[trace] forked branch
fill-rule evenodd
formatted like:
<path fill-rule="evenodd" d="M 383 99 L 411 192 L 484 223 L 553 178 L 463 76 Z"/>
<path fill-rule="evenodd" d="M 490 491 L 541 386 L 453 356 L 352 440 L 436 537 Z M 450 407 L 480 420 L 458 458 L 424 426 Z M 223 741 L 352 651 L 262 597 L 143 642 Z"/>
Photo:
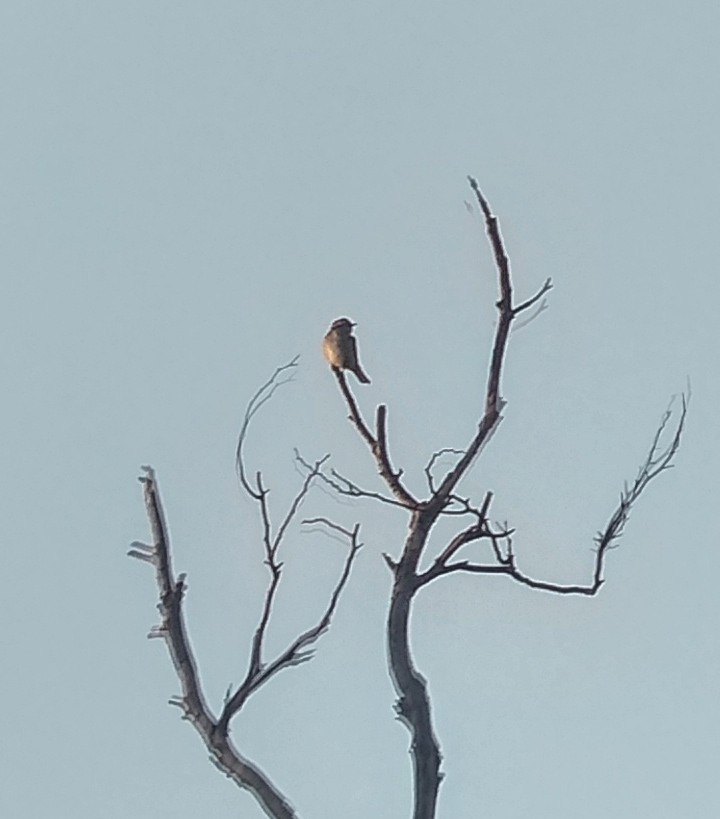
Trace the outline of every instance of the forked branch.
<path fill-rule="evenodd" d="M 341 594 L 349 578 L 354 561 L 362 545 L 358 540 L 359 524 L 349 531 L 322 519 L 325 524 L 343 532 L 349 543 L 348 552 L 341 573 L 331 594 L 325 610 L 314 625 L 303 632 L 272 660 L 263 662 L 261 658 L 261 647 L 251 659 L 251 663 L 243 683 L 227 699 L 218 723 L 218 731 L 226 734 L 229 721 L 243 706 L 250 696 L 282 669 L 302 664 L 312 659 L 313 653 L 311 647 L 329 628 Z M 254 652 L 256 643 L 262 646 L 267 623 L 262 620 L 253 642 Z M 302 523 L 317 523 L 317 519 L 311 519 Z M 261 627 L 263 632 L 259 635 Z"/>
<path fill-rule="evenodd" d="M 378 492 L 364 489 L 353 482 L 332 468 L 329 475 L 321 470 L 317 477 L 336 494 L 350 498 L 366 498 L 376 500 L 386 504 L 405 508 L 405 504 L 395 499 Z M 295 458 L 304 473 L 312 472 L 313 467 L 301 455 L 295 448 Z"/>
<path fill-rule="evenodd" d="M 531 307 L 552 288 L 552 281 L 548 278 L 535 295 L 519 305 L 513 305 L 513 295 L 509 260 L 504 245 L 497 220 L 474 178 L 467 177 L 484 216 L 487 235 L 493 251 L 498 275 L 500 296 L 496 304 L 499 314 L 492 351 L 485 394 L 484 411 L 478 426 L 477 433 L 456 465 L 447 475 L 431 499 L 431 503 L 438 508 L 442 508 L 483 447 L 495 430 L 501 418 L 502 403 L 500 389 L 502 371 L 511 324 L 520 313 Z"/>
<path fill-rule="evenodd" d="M 269 660 L 264 657 L 265 638 L 272 616 L 282 574 L 282 564 L 279 553 L 286 535 L 313 483 L 320 475 L 329 455 L 319 459 L 310 465 L 302 483 L 277 527 L 273 526 L 267 491 L 261 472 L 257 471 L 252 484 L 245 464 L 243 450 L 251 420 L 277 389 L 291 379 L 286 375 L 297 365 L 295 360 L 278 369 L 249 402 L 241 427 L 236 453 L 236 465 L 241 487 L 257 505 L 262 527 L 262 544 L 269 577 L 258 625 L 251 642 L 248 670 L 242 683 L 227 693 L 220 716 L 216 719 L 206 704 L 197 668 L 186 632 L 182 604 L 185 588 L 185 575 L 174 577 L 171 565 L 170 543 L 154 474 L 150 467 L 144 467 L 143 483 L 146 508 L 153 538 L 153 545 L 134 543 L 128 555 L 154 565 L 160 601 L 161 623 L 149 636 L 164 638 L 181 684 L 182 696 L 171 700 L 194 726 L 209 749 L 212 761 L 241 787 L 252 793 L 268 815 L 276 819 L 296 819 L 296 814 L 287 800 L 261 770 L 238 752 L 229 736 L 229 723 L 253 693 L 282 669 L 304 663 L 313 657 L 313 645 L 329 627 L 361 545 L 358 540 L 359 524 L 349 531 L 323 518 L 324 524 L 342 534 L 348 545 L 347 555 L 337 581 L 329 595 L 327 604 L 314 625 L 299 634 L 285 649 Z"/>
<path fill-rule="evenodd" d="M 182 689 L 182 697 L 171 700 L 173 704 L 180 706 L 185 716 L 195 728 L 205 744 L 215 765 L 241 788 L 249 791 L 272 819 L 297 819 L 297 815 L 288 801 L 279 790 L 260 769 L 240 753 L 226 734 L 218 733 L 216 721 L 206 704 L 193 654 L 186 631 L 182 606 L 182 601 L 186 587 L 184 574 L 175 578 L 171 564 L 170 543 L 154 472 L 150 467 L 143 467 L 145 474 L 141 479 L 153 541 L 152 545 L 134 543 L 129 553 L 155 565 L 160 602 L 158 606 L 162 622 L 148 636 L 162 636 L 166 643 Z"/>
<path fill-rule="evenodd" d="M 686 421 L 689 397 L 684 393 L 680 396 L 681 406 L 680 413 L 669 441 L 663 447 L 662 442 L 663 435 L 673 414 L 671 406 L 666 410 L 656 431 L 646 458 L 639 468 L 632 485 L 625 484 L 616 508 L 603 531 L 594 538 L 597 545 L 592 583 L 585 585 L 564 585 L 534 579 L 525 574 L 518 567 L 512 545 L 512 530 L 496 532 L 491 529 L 484 514 L 475 525 L 459 533 L 452 540 L 430 568 L 418 577 L 418 585 L 423 586 L 440 576 L 459 571 L 480 574 L 492 574 L 508 576 L 528 587 L 561 594 L 576 594 L 590 596 L 597 594 L 604 582 L 603 572 L 608 550 L 616 547 L 632 510 L 642 494 L 652 480 L 673 466 L 673 461 L 679 449 Z M 449 561 L 465 543 L 486 538 L 491 542 L 496 560 L 495 564 L 475 564 L 468 561 Z M 483 509 L 487 512 L 488 493 Z M 498 545 L 502 540 L 506 545 L 504 549 Z"/>
<path fill-rule="evenodd" d="M 401 482 L 402 470 L 395 472 L 391 465 L 388 449 L 387 436 L 387 409 L 385 405 L 378 405 L 376 416 L 376 435 L 372 433 L 362 418 L 355 399 L 348 386 L 344 371 L 334 370 L 337 380 L 350 412 L 350 419 L 369 448 L 376 462 L 379 473 L 388 486 L 392 493 L 402 506 L 411 509 L 418 507 L 418 502 Z"/>

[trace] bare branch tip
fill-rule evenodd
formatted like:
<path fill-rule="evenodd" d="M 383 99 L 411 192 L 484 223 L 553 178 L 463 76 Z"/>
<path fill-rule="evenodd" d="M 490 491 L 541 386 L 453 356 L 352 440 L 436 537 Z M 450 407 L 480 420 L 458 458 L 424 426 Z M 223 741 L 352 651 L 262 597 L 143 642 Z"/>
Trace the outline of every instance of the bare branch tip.
<path fill-rule="evenodd" d="M 130 548 L 142 551 L 147 554 L 151 554 L 155 552 L 155 548 L 148 544 L 138 541 L 134 541 L 130 544 Z"/>
<path fill-rule="evenodd" d="M 143 562 L 151 563 L 151 564 L 155 562 L 155 558 L 154 554 L 150 554 L 137 550 L 131 549 L 125 554 L 128 556 L 139 560 Z"/>

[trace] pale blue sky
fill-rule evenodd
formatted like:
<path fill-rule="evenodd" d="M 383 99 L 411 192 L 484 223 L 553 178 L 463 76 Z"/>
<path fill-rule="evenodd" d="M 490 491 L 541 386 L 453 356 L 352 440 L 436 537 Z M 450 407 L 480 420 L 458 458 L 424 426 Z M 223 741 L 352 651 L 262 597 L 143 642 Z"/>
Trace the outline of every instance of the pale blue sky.
<path fill-rule="evenodd" d="M 179 690 L 162 642 L 144 640 L 156 618 L 153 574 L 124 555 L 130 540 L 148 538 L 137 473 L 144 462 L 156 467 L 172 532 L 177 570 L 189 572 L 187 612 L 209 699 L 216 709 L 228 684 L 243 674 L 264 582 L 254 509 L 238 493 L 232 457 L 245 402 L 276 366 L 301 353 L 301 372 L 258 419 L 248 450 L 249 467 L 263 469 L 278 510 L 298 485 L 291 448 L 312 459 L 331 451 L 336 468 L 373 487 L 374 473 L 319 352 L 320 336 L 338 314 L 357 320 L 362 357 L 373 384 L 357 392 L 364 411 L 389 404 L 393 458 L 420 492 L 423 466 L 433 449 L 466 444 L 475 429 L 494 319 L 495 273 L 478 215 L 466 212 L 466 173 L 475 175 L 501 221 L 521 298 L 553 276 L 550 310 L 511 338 L 505 381 L 506 419 L 462 489 L 478 498 L 492 488 L 495 516 L 517 527 L 516 547 L 522 567 L 541 579 L 582 583 L 592 574 L 591 538 L 611 513 L 624 479 L 633 477 L 669 397 L 693 380 L 692 410 L 677 468 L 652 485 L 607 564 L 607 585 L 596 599 L 565 599 L 521 588 L 502 578 L 452 577 L 434 583 L 418 598 L 412 633 L 417 662 L 429 681 L 446 772 L 438 819 L 554 817 L 720 816 L 718 678 L 720 528 L 715 510 L 720 456 L 717 304 L 719 292 L 718 5 L 710 2 L 263 2 L 7 2 L 0 9 L 2 236 L 2 517 L 1 816 L 127 819 L 254 818 L 260 809 L 209 764 L 200 741 L 166 701 Z M 285 672 L 253 699 L 233 728 L 238 745 L 267 771 L 306 819 L 408 816 L 410 800 L 408 736 L 393 717 L 394 693 L 386 673 L 383 631 L 390 579 L 379 553 L 398 554 L 405 526 L 403 514 L 365 503 L 339 504 L 318 490 L 305 508 L 348 525 L 361 520 L 365 545 L 334 625 L 311 664 Z M 287 583 L 271 642 L 275 646 L 317 616 L 344 555 L 338 543 L 320 535 L 294 532 L 285 554 Z"/>

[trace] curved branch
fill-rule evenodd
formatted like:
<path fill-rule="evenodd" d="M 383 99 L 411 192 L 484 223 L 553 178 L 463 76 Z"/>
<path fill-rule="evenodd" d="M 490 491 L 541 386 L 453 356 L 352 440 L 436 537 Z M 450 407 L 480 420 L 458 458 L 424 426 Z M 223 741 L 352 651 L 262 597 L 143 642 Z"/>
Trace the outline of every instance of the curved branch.
<path fill-rule="evenodd" d="M 396 564 L 386 557 L 386 561 L 394 573 L 395 578 L 387 624 L 388 658 L 391 677 L 398 695 L 396 710 L 400 720 L 410 732 L 413 767 L 414 806 L 413 819 L 434 819 L 442 775 L 440 771 L 441 755 L 438 741 L 433 730 L 430 703 L 426 680 L 413 664 L 409 642 L 409 622 L 412 599 L 418 588 L 416 571 L 417 561 L 424 547 L 431 523 L 426 510 L 414 512 L 409 534 L 400 563 Z"/>
<path fill-rule="evenodd" d="M 434 480 L 432 470 L 437 460 L 444 455 L 448 454 L 463 455 L 465 451 L 450 447 L 445 447 L 434 452 L 425 467 L 424 471 L 429 490 L 431 494 L 435 492 Z"/>
<path fill-rule="evenodd" d="M 254 416 L 265 403 L 271 399 L 277 389 L 294 379 L 294 371 L 298 366 L 299 354 L 285 365 L 278 367 L 268 381 L 259 388 L 248 403 L 241 427 L 236 452 L 236 468 L 242 485 L 248 495 L 258 500 L 259 498 L 250 485 L 245 472 L 242 450 L 246 439 L 250 422 Z M 282 374 L 291 371 L 289 376 L 281 378 Z"/>

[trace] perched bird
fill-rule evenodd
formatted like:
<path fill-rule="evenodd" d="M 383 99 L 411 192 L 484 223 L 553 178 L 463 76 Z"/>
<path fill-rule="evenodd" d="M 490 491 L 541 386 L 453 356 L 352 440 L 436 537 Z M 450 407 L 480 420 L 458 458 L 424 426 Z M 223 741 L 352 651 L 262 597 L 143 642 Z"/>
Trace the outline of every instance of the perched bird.
<path fill-rule="evenodd" d="M 347 318 L 339 318 L 333 322 L 323 340 L 323 354 L 335 371 L 344 369 L 352 371 L 360 382 L 367 384 L 371 381 L 361 368 L 358 360 L 356 340 L 352 334 L 352 328 L 356 325 Z"/>

